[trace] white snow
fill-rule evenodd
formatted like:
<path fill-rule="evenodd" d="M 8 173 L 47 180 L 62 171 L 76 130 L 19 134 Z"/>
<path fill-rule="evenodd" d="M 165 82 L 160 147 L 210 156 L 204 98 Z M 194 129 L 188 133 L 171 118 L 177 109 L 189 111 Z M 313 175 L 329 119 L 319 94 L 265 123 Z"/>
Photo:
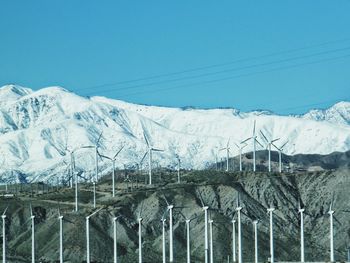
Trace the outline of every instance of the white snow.
<path fill-rule="evenodd" d="M 122 145 L 126 145 L 117 161 L 118 167 L 131 166 L 139 162 L 146 150 L 143 133 L 147 134 L 153 146 L 165 150 L 165 153 L 154 153 L 154 161 L 162 166 L 174 167 L 176 163 L 175 155 L 179 154 L 183 166 L 187 168 L 203 168 L 214 162 L 218 150 L 226 145 L 228 138 L 230 138 L 231 153 L 235 155 L 239 152 L 234 143 L 238 143 L 252 135 L 253 124 L 256 119 L 257 131 L 261 130 L 270 138 L 280 138 L 279 145 L 289 141 L 284 150 L 287 154 L 306 153 L 316 153 L 325 154 L 337 151 L 346 151 L 350 149 L 350 102 L 341 102 L 325 110 L 313 110 L 301 116 L 281 116 L 266 112 L 241 112 L 236 109 L 186 109 L 139 105 L 102 97 L 84 98 L 59 87 L 50 87 L 35 91 L 15 85 L 8 85 L 0 88 L 0 155 L 0 172 L 2 181 L 17 180 L 20 175 L 28 180 L 47 180 L 65 174 L 69 157 L 68 151 L 83 145 L 94 145 L 102 131 L 99 151 L 106 155 L 112 156 Z M 94 152 L 90 150 L 82 150 L 76 153 L 76 167 L 88 173 L 93 173 Z M 100 172 L 105 173 L 111 170 L 111 163 L 107 160 L 100 161 Z M 264 142 L 258 133 L 259 142 Z M 244 150 L 251 151 L 250 145 Z M 15 171 L 13 176 L 9 171 Z M 220 155 L 224 156 L 224 151 Z"/>

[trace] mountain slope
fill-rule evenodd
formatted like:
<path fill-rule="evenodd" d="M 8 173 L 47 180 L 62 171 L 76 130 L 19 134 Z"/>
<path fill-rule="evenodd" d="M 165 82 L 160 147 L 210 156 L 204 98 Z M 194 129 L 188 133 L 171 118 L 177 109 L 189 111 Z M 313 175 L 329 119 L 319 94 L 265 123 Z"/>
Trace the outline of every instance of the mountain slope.
<path fill-rule="evenodd" d="M 206 168 L 215 161 L 215 155 L 225 156 L 224 152 L 219 150 L 225 146 L 229 137 L 231 144 L 231 155 L 237 155 L 238 151 L 233 143 L 237 143 L 252 135 L 253 124 L 256 119 L 257 131 L 262 130 L 269 138 L 281 138 L 277 145 L 282 145 L 285 141 L 289 141 L 284 150 L 288 154 L 309 153 L 326 154 L 336 151 L 345 151 L 350 149 L 350 126 L 335 122 L 333 117 L 332 122 L 310 120 L 305 117 L 279 116 L 264 112 L 256 112 L 244 113 L 234 109 L 217 109 L 207 110 L 172 108 L 138 105 L 100 97 L 84 98 L 59 87 L 50 87 L 35 91 L 17 86 L 9 85 L 0 89 L 0 98 L 4 98 L 0 106 L 0 152 L 2 152 L 0 171 L 2 181 L 20 180 L 24 181 L 39 180 L 48 180 L 53 174 L 66 177 L 69 160 L 69 151 L 84 145 L 95 145 L 102 132 L 102 136 L 98 150 L 105 155 L 113 156 L 121 146 L 126 145 L 117 161 L 117 167 L 137 166 L 147 149 L 143 136 L 143 132 L 148 136 L 153 146 L 165 150 L 165 153 L 154 153 L 154 165 L 174 167 L 176 163 L 176 153 L 180 156 L 183 168 Z M 75 155 L 76 169 L 89 177 L 94 171 L 94 150 L 78 150 Z M 105 173 L 111 170 L 111 163 L 107 160 L 99 160 L 99 172 Z M 248 145 L 244 150 L 251 151 L 252 147 Z M 263 144 L 263 138 L 258 134 L 259 141 Z"/>

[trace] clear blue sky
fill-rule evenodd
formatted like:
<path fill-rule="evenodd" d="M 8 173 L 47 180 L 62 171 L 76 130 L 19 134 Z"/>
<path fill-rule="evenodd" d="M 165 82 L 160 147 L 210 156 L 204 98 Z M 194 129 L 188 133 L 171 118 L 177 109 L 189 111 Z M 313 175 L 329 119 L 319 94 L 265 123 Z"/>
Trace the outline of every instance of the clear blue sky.
<path fill-rule="evenodd" d="M 313 107 L 325 107 L 340 99 L 349 100 L 350 92 L 350 0 L 325 1 L 321 0 L 306 1 L 284 0 L 248 1 L 205 1 L 201 0 L 151 1 L 91 1 L 65 0 L 57 1 L 37 0 L 33 1 L 1 0 L 0 8 L 0 85 L 14 83 L 36 89 L 57 84 L 84 96 L 99 95 L 126 100 L 131 102 L 171 106 L 219 107 L 235 107 L 243 110 L 268 109 L 284 114 L 302 112 Z M 207 68 L 188 72 L 132 82 L 126 81 L 201 68 Z"/>

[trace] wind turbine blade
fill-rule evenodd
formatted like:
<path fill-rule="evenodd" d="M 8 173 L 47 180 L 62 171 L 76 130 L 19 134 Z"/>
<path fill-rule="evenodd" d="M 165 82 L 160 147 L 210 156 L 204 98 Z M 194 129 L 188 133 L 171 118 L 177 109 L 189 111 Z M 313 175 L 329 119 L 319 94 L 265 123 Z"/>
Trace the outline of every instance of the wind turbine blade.
<path fill-rule="evenodd" d="M 187 218 L 180 210 L 179 213 L 186 221 L 187 219 Z"/>
<path fill-rule="evenodd" d="M 161 149 L 151 148 L 152 151 L 160 152 L 164 152 L 165 151 Z"/>
<path fill-rule="evenodd" d="M 230 138 L 229 138 L 227 142 L 227 148 L 229 148 Z"/>
<path fill-rule="evenodd" d="M 267 138 L 261 130 L 260 132 L 261 134 L 264 139 L 268 144 L 269 142 Z"/>
<path fill-rule="evenodd" d="M 277 147 L 274 143 L 271 143 L 271 145 L 275 147 L 277 150 L 281 151 L 281 149 Z"/>
<path fill-rule="evenodd" d="M 338 220 L 336 216 L 333 216 L 333 217 L 338 224 L 341 225 L 343 224 Z"/>
<path fill-rule="evenodd" d="M 30 213 L 32 217 L 33 215 L 32 206 L 30 202 Z"/>
<path fill-rule="evenodd" d="M 75 223 L 74 222 L 69 220 L 65 218 L 63 218 L 63 221 L 68 222 L 75 225 Z"/>
<path fill-rule="evenodd" d="M 142 200 L 141 205 L 139 212 L 139 218 L 141 218 L 141 216 L 143 209 L 144 202 Z"/>
<path fill-rule="evenodd" d="M 162 221 L 164 219 L 166 214 L 168 211 L 168 209 L 165 209 L 162 215 L 162 219 L 161 217 Z"/>
<path fill-rule="evenodd" d="M 203 200 L 200 190 L 198 190 L 199 197 L 201 202 L 203 208 L 205 206 Z"/>
<path fill-rule="evenodd" d="M 124 144 L 114 156 L 113 159 L 115 159 L 123 149 L 125 146 Z"/>
<path fill-rule="evenodd" d="M 7 206 L 4 211 L 2 215 L 5 215 L 7 210 L 8 210 L 8 206 Z"/>
<path fill-rule="evenodd" d="M 91 217 L 103 209 L 104 208 L 100 208 L 88 216 L 90 218 Z"/>
<path fill-rule="evenodd" d="M 241 144 L 243 144 L 253 138 L 254 137 L 250 137 L 241 142 Z"/>
<path fill-rule="evenodd" d="M 272 140 L 271 143 L 275 142 L 281 139 L 279 138 Z"/>
<path fill-rule="evenodd" d="M 245 144 L 241 147 L 241 149 L 245 148 L 248 144 L 247 144 L 243 143 Z"/>
<path fill-rule="evenodd" d="M 288 140 L 280 147 L 281 151 L 283 148 L 289 141 Z"/>
<path fill-rule="evenodd" d="M 145 140 L 148 147 L 150 147 L 150 144 L 148 139 L 144 131 L 143 134 Z"/>
<path fill-rule="evenodd" d="M 228 149 L 226 148 L 222 148 L 220 149 L 218 150 L 220 151 Z"/>
<path fill-rule="evenodd" d="M 236 143 L 234 143 L 235 146 L 239 149 L 240 149 L 239 145 Z"/>
<path fill-rule="evenodd" d="M 148 153 L 148 152 L 147 150 L 146 152 L 142 158 L 140 162 L 141 164 L 147 155 Z"/>
<path fill-rule="evenodd" d="M 101 154 L 99 154 L 100 157 L 111 160 L 113 159 L 109 157 Z"/>
<path fill-rule="evenodd" d="M 253 137 L 255 135 L 256 125 L 256 120 L 254 120 L 253 134 Z"/>
<path fill-rule="evenodd" d="M 103 131 L 101 131 L 101 132 L 96 143 L 96 146 L 98 146 L 100 141 L 102 137 Z"/>
<path fill-rule="evenodd" d="M 197 215 L 196 213 L 194 216 L 190 218 L 191 221 L 199 217 L 198 213 Z"/>
<path fill-rule="evenodd" d="M 255 140 L 263 149 L 264 147 L 256 138 Z"/>
<path fill-rule="evenodd" d="M 169 205 L 169 203 L 164 194 L 163 193 L 163 197 L 167 205 L 168 207 Z"/>

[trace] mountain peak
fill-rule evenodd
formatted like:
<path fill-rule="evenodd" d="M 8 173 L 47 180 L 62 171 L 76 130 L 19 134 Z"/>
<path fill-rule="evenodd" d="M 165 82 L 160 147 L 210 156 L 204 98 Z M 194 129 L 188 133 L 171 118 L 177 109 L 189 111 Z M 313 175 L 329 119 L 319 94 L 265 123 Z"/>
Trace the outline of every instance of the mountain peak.
<path fill-rule="evenodd" d="M 346 101 L 341 101 L 326 109 L 315 109 L 311 110 L 302 116 L 303 118 L 308 119 L 312 119 L 318 121 L 325 121 L 336 124 L 342 124 L 349 125 L 350 123 L 350 102 Z"/>
<path fill-rule="evenodd" d="M 16 100 L 21 97 L 29 94 L 33 92 L 31 89 L 23 87 L 18 85 L 10 84 L 11 85 L 7 85 L 0 87 L 0 101 L 9 101 Z"/>

